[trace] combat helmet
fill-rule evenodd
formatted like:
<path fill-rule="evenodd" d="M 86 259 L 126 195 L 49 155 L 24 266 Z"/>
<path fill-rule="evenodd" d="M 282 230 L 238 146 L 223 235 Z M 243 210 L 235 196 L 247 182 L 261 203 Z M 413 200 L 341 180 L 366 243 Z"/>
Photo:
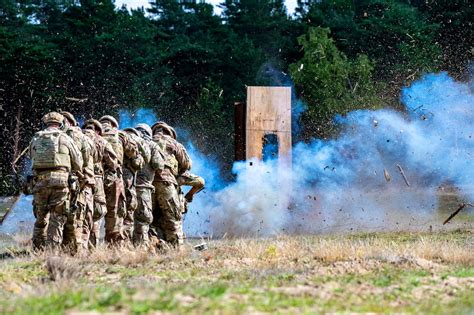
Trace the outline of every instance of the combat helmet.
<path fill-rule="evenodd" d="M 49 113 L 48 113 L 42 117 L 42 122 L 46 125 L 52 123 L 54 123 L 63 124 L 64 118 L 64 116 L 57 112 L 51 112 Z"/>
<path fill-rule="evenodd" d="M 128 128 L 123 129 L 123 131 L 131 133 L 139 137 L 141 137 L 140 132 L 136 129 L 132 127 L 128 127 Z"/>
<path fill-rule="evenodd" d="M 139 123 L 141 124 L 136 124 L 138 125 L 134 128 L 137 129 L 139 131 L 144 132 L 147 136 L 152 137 L 152 131 L 151 127 L 147 124 L 143 123 Z"/>
<path fill-rule="evenodd" d="M 92 126 L 95 131 L 99 133 L 99 135 L 102 135 L 103 131 L 103 130 L 102 126 L 98 120 L 94 119 L 90 119 L 86 121 L 85 122 L 82 127 L 82 129 L 86 129 L 91 126 Z"/>
<path fill-rule="evenodd" d="M 109 122 L 111 123 L 113 127 L 118 128 L 119 125 L 117 120 L 112 116 L 109 115 L 105 115 L 99 119 L 99 122 L 103 123 L 104 122 Z"/>
<path fill-rule="evenodd" d="M 156 123 L 151 127 L 153 134 L 154 134 L 161 131 L 162 132 L 170 136 L 174 139 L 176 139 L 177 138 L 176 133 L 176 131 L 170 126 L 164 122 L 160 121 Z"/>
<path fill-rule="evenodd" d="M 65 111 L 61 111 L 60 114 L 64 116 L 64 118 L 70 122 L 71 126 L 77 126 L 78 124 L 76 120 L 73 115 L 69 112 Z"/>

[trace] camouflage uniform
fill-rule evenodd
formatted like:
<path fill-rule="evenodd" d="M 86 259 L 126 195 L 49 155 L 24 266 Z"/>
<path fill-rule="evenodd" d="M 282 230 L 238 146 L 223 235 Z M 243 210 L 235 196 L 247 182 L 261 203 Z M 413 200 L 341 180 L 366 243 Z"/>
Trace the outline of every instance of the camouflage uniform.
<path fill-rule="evenodd" d="M 72 203 L 71 206 L 78 207 L 74 213 L 70 213 L 64 229 L 63 245 L 69 248 L 73 253 L 76 252 L 81 248 L 87 248 L 87 244 L 83 244 L 82 232 L 84 219 L 87 212 L 93 210 L 93 187 L 95 183 L 94 180 L 93 165 L 94 145 L 92 141 L 82 133 L 82 131 L 77 125 L 77 123 L 74 117 L 70 112 L 61 112 L 67 123 L 65 129 L 66 134 L 73 139 L 77 147 L 81 151 L 83 162 L 83 168 L 79 175 L 80 181 L 80 185 L 75 206 Z M 76 196 L 70 196 L 73 198 Z"/>
<path fill-rule="evenodd" d="M 74 143 L 74 141 L 53 124 L 62 124 L 64 118 L 59 113 L 53 112 L 43 116 L 43 122 L 49 126 L 44 130 L 36 133 L 30 145 L 29 152 L 32 162 L 34 180 L 33 195 L 34 193 L 33 209 L 36 220 L 34 225 L 33 240 L 33 245 L 35 249 L 42 249 L 45 245 L 55 248 L 59 247 L 62 243 L 63 239 L 64 227 L 70 212 L 69 199 L 69 174 L 71 171 L 76 172 L 81 172 L 83 163 L 81 153 Z"/>
<path fill-rule="evenodd" d="M 107 212 L 105 218 L 105 240 L 109 243 L 119 243 L 125 239 L 122 232 L 123 219 L 126 213 L 125 195 L 122 168 L 124 156 L 132 159 L 138 157 L 138 151 L 136 143 L 128 137 L 126 133 L 118 130 L 118 123 L 112 116 L 105 116 L 100 119 L 104 131 L 102 136 L 111 146 L 117 158 L 119 165 L 115 171 L 110 170 L 104 173 L 104 189 L 106 197 Z"/>
<path fill-rule="evenodd" d="M 99 240 L 100 230 L 100 225 L 102 220 L 105 216 L 107 211 L 106 204 L 106 199 L 103 182 L 104 170 L 109 170 L 115 172 L 118 165 L 117 158 L 110 144 L 101 137 L 102 132 L 102 128 L 99 122 L 92 119 L 85 122 L 83 129 L 84 134 L 93 140 L 95 148 L 94 163 L 94 178 L 95 182 L 93 194 L 94 207 L 92 212 L 87 212 L 85 218 L 83 229 L 83 241 L 93 247 L 97 246 Z"/>
<path fill-rule="evenodd" d="M 145 165 L 137 174 L 136 183 L 136 187 L 138 202 L 138 207 L 134 214 L 134 221 L 133 242 L 134 246 L 147 245 L 149 241 L 149 225 L 153 222 L 152 203 L 153 205 L 152 198 L 154 189 L 153 182 L 156 171 L 164 167 L 164 157 L 159 146 L 151 140 L 151 128 L 147 125 L 143 124 L 139 124 L 136 129 L 142 133 L 142 139 L 145 151 L 149 153 L 145 155 Z"/>
<path fill-rule="evenodd" d="M 182 226 L 182 207 L 176 177 L 191 168 L 191 161 L 184 147 L 175 140 L 176 134 L 172 128 L 161 122 L 153 125 L 153 141 L 158 144 L 165 157 L 164 167 L 156 172 L 154 181 L 155 193 L 153 209 L 153 218 L 154 216 L 153 226 L 156 230 L 158 236 L 168 243 L 173 246 L 178 246 L 183 243 Z"/>
<path fill-rule="evenodd" d="M 123 177 L 125 193 L 126 207 L 126 214 L 123 223 L 123 233 L 127 240 L 132 240 L 134 221 L 134 214 L 138 206 L 136 186 L 137 172 L 145 165 L 145 160 L 149 159 L 150 151 L 149 153 L 149 148 L 143 141 L 138 131 L 132 128 L 123 129 L 133 141 L 137 144 L 138 152 L 139 153 L 137 157 L 132 159 L 133 158 L 124 157 L 123 172 Z"/>

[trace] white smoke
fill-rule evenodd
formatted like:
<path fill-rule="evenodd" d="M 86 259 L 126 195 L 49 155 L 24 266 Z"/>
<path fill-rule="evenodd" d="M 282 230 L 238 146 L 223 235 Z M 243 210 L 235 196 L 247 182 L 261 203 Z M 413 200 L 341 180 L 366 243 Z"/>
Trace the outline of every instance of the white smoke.
<path fill-rule="evenodd" d="M 336 139 L 327 141 L 315 140 L 311 144 L 299 143 L 293 149 L 293 164 L 291 169 L 280 168 L 275 160 L 263 162 L 251 161 L 235 163 L 233 171 L 238 175 L 236 181 L 204 196 L 199 205 L 209 223 L 191 231 L 195 234 L 230 235 L 271 235 L 281 233 L 311 233 L 365 230 L 399 230 L 424 227 L 441 220 L 437 215 L 438 191 L 441 185 L 452 184 L 460 190 L 460 196 L 470 200 L 474 197 L 472 187 L 473 181 L 474 131 L 474 97 L 467 84 L 454 81 L 445 73 L 426 76 L 402 91 L 402 101 L 406 107 L 406 114 L 391 110 L 357 111 L 336 119 L 343 128 L 342 134 Z"/>

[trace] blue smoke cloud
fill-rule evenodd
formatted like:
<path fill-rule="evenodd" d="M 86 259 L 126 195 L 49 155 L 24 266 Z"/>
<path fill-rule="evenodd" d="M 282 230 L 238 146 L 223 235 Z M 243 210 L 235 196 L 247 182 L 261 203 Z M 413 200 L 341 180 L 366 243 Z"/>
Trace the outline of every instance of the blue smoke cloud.
<path fill-rule="evenodd" d="M 467 84 L 456 82 L 445 73 L 427 75 L 410 87 L 403 89 L 401 99 L 406 107 L 406 112 L 402 113 L 387 109 L 354 111 L 338 120 L 344 130 L 338 138 L 326 141 L 316 139 L 311 144 L 299 143 L 294 146 L 292 169 L 283 169 L 276 161 L 244 163 L 235 163 L 234 170 L 237 174 L 237 181 L 214 193 L 207 203 L 211 224 L 210 233 L 214 235 L 269 235 L 281 233 L 308 233 L 366 230 L 406 229 L 424 227 L 430 222 L 440 222 L 436 215 L 439 186 L 454 184 L 464 199 L 473 200 L 472 188 L 474 175 L 472 168 L 474 149 L 473 137 L 474 100 L 472 92 Z M 402 170 L 407 180 L 403 179 Z"/>
<path fill-rule="evenodd" d="M 158 121 L 157 117 L 153 110 L 145 108 L 141 108 L 133 112 L 126 110 L 119 110 L 119 124 L 121 129 L 126 128 L 134 127 L 140 123 L 145 123 L 151 126 Z"/>

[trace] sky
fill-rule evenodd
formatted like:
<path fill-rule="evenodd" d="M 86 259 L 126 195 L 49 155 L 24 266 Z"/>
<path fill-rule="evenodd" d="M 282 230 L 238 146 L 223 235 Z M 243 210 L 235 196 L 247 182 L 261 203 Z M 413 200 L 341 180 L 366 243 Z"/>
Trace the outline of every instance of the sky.
<path fill-rule="evenodd" d="M 120 7 L 122 4 L 126 4 L 128 8 L 130 8 L 145 7 L 145 8 L 149 6 L 148 2 L 150 1 L 148 0 L 115 0 L 116 6 Z M 289 13 L 291 14 L 293 13 L 296 6 L 297 0 L 285 0 L 286 5 Z M 215 5 L 215 11 L 218 15 L 220 12 L 220 10 L 216 5 L 224 1 L 222 0 L 207 0 L 205 1 Z"/>

